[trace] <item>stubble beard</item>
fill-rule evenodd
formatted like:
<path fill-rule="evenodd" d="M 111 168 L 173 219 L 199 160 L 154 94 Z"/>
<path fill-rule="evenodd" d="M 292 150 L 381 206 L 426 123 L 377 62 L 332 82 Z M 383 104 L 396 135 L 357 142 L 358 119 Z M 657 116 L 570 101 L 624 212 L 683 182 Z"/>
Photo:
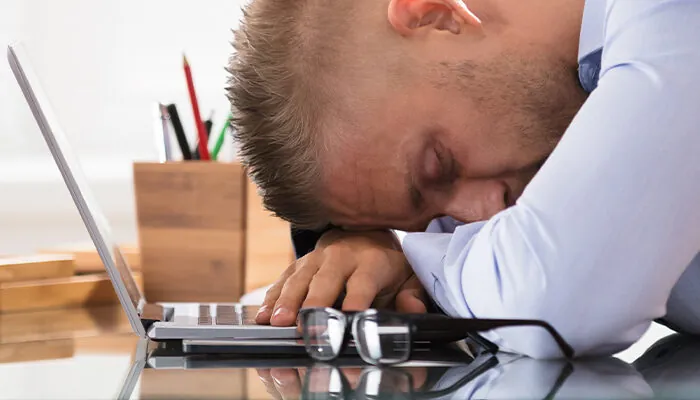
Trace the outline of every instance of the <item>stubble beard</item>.
<path fill-rule="evenodd" d="M 506 135 L 525 150 L 530 149 L 551 153 L 566 131 L 568 127 L 588 96 L 579 83 L 577 67 L 567 65 L 564 61 L 539 55 L 534 48 L 527 52 L 514 52 L 510 54 L 502 54 L 487 62 L 477 63 L 468 61 L 450 66 L 451 74 L 458 82 L 462 92 L 482 111 L 493 118 L 493 134 Z"/>

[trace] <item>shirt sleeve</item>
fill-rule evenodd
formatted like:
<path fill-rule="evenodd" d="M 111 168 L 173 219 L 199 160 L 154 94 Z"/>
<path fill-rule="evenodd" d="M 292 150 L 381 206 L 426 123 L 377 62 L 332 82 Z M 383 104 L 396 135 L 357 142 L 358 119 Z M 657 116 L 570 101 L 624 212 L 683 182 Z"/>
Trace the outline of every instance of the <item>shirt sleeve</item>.
<path fill-rule="evenodd" d="M 453 233 L 455 229 L 464 224 L 450 217 L 440 217 L 432 220 L 424 232 L 433 233 Z"/>
<path fill-rule="evenodd" d="M 475 230 L 470 224 L 457 228 L 453 234 L 425 233 L 407 235 L 402 244 L 407 257 L 430 293 L 449 303 L 448 312 L 462 317 L 543 319 L 553 325 L 574 348 L 577 355 L 614 354 L 635 342 L 655 319 L 664 316 L 671 289 L 700 248 L 700 46 L 700 1 L 608 0 L 607 5 L 605 43 L 599 85 L 580 110 L 549 159 L 528 186 L 516 205 L 497 215 Z M 504 348 L 538 358 L 561 357 L 557 346 L 544 330 L 534 328 L 519 330 L 502 329 L 489 333 Z"/>

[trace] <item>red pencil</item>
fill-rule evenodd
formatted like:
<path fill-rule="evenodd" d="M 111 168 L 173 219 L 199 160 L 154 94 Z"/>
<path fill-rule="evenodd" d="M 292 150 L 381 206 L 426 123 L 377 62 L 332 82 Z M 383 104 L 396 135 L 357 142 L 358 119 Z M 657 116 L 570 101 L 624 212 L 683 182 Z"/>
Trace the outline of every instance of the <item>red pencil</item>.
<path fill-rule="evenodd" d="M 207 146 L 208 142 L 205 126 L 202 121 L 200 113 L 192 76 L 189 64 L 185 55 L 183 55 L 183 65 L 187 81 L 188 89 L 193 111 L 196 126 L 199 139 L 199 151 L 201 160 L 211 160 Z"/>

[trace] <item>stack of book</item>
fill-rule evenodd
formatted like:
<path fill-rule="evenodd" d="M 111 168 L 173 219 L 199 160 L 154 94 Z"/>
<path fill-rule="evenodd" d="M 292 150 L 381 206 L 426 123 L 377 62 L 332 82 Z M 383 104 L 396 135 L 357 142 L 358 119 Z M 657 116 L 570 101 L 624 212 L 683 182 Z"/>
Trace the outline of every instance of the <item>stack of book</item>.
<path fill-rule="evenodd" d="M 0 314 L 71 307 L 92 307 L 118 304 L 118 299 L 102 264 L 94 249 L 66 248 L 62 250 L 53 249 L 35 255 L 27 256 L 0 257 Z M 138 266 L 138 255 L 134 256 L 127 248 L 125 252 L 132 266 Z M 136 272 L 137 283 L 141 286 L 141 274 Z"/>
<path fill-rule="evenodd" d="M 0 363 L 54 359 L 72 357 L 78 352 L 92 352 L 95 343 L 99 343 L 99 349 L 112 348 L 123 350 L 134 345 L 128 320 L 121 307 L 102 263 L 94 248 L 87 246 L 66 246 L 46 250 L 40 254 L 28 256 L 0 256 Z M 138 256 L 133 247 L 126 247 L 124 253 L 133 266 L 139 267 Z M 137 283 L 142 286 L 140 273 L 136 273 Z"/>

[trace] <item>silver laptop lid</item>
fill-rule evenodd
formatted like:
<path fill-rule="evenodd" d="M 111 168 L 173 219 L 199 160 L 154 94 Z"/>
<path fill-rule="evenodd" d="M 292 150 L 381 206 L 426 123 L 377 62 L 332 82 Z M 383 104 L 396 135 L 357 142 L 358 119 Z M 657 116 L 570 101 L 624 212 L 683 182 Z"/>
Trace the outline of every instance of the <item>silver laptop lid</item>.
<path fill-rule="evenodd" d="M 30 61 L 21 45 L 9 45 L 7 52 L 8 61 L 34 116 L 88 231 L 105 266 L 120 302 L 128 317 L 134 331 L 141 336 L 147 336 L 138 313 L 139 307 L 145 303 L 145 298 L 137 286 L 132 273 L 119 248 L 112 239 L 109 225 L 94 199 L 80 168 L 47 100 L 31 66 Z"/>

